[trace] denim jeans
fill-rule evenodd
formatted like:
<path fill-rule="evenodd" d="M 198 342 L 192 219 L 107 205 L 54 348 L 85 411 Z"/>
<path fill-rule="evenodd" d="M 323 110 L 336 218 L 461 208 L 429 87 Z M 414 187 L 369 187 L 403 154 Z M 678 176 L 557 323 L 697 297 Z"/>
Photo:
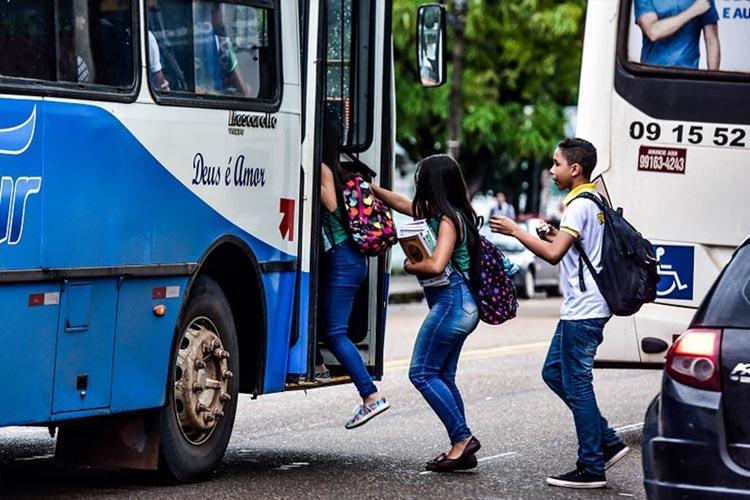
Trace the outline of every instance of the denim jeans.
<path fill-rule="evenodd" d="M 549 349 L 542 373 L 543 380 L 563 401 L 573 413 L 578 443 L 578 461 L 592 474 L 605 474 L 602 445 L 612 446 L 620 442 L 620 438 L 601 415 L 595 399 L 592 370 L 596 351 L 603 338 L 603 329 L 609 318 L 579 320 L 561 320 L 558 324 Z"/>
<path fill-rule="evenodd" d="M 347 335 L 349 319 L 357 291 L 367 275 L 368 264 L 367 258 L 356 249 L 350 239 L 331 248 L 324 254 L 319 301 L 321 335 L 326 345 L 351 378 L 363 399 L 378 391 L 356 347 Z"/>
<path fill-rule="evenodd" d="M 435 412 L 446 428 L 452 445 L 469 437 L 473 434 L 467 426 L 463 402 L 455 381 L 456 370 L 460 353 L 465 340 L 478 324 L 479 318 L 477 306 L 465 280 L 455 271 L 450 277 L 450 284 L 442 287 L 425 287 L 425 294 L 430 310 L 418 334 L 413 351 L 409 373 L 410 380 Z"/>

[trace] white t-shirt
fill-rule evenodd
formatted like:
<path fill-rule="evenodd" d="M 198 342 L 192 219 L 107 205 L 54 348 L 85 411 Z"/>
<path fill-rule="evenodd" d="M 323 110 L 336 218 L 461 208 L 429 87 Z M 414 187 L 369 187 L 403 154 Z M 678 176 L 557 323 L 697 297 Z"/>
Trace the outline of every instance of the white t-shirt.
<path fill-rule="evenodd" d="M 157 41 L 155 37 L 150 30 L 148 33 L 149 67 L 150 74 L 156 73 L 162 70 L 162 66 L 160 58 L 160 52 L 159 47 Z"/>
<path fill-rule="evenodd" d="M 582 261 L 584 281 L 586 291 L 582 292 L 580 288 L 579 267 L 579 253 L 575 246 L 571 246 L 561 261 L 561 277 L 563 288 L 564 301 L 561 310 L 561 320 L 571 320 L 592 319 L 610 317 L 611 313 L 586 264 Z M 594 184 L 585 184 L 571 191 L 565 199 L 566 208 L 562 216 L 560 229 L 574 236 L 581 244 L 586 254 L 597 272 L 601 271 L 601 258 L 604 227 L 604 215 L 593 201 L 581 198 L 575 199 L 582 191 L 594 192 Z"/>

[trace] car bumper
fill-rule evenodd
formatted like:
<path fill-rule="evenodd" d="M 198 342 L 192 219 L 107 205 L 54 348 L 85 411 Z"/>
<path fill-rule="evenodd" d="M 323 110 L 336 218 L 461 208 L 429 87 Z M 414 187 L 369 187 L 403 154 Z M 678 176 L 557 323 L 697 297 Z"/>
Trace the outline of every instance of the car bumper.
<path fill-rule="evenodd" d="M 750 498 L 750 471 L 743 469 L 732 461 L 720 436 L 724 434 L 720 400 L 721 394 L 692 388 L 678 383 L 666 376 L 661 396 L 652 403 L 647 412 L 644 424 L 643 439 L 643 456 L 644 484 L 648 497 L 653 499 L 674 498 Z"/>

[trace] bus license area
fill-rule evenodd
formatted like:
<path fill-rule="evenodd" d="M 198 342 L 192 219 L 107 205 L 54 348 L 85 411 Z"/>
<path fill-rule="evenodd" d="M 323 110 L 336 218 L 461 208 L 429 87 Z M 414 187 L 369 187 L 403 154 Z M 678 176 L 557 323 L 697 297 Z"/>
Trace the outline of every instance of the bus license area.
<path fill-rule="evenodd" d="M 647 171 L 671 173 L 684 174 L 686 167 L 686 149 L 680 148 L 668 148 L 648 146 L 640 146 L 639 150 L 638 167 L 638 171 Z"/>

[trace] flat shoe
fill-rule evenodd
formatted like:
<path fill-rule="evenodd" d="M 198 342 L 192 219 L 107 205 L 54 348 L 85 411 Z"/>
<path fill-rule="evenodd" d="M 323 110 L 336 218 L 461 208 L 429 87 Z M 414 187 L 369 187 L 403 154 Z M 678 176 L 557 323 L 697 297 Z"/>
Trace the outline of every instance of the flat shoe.
<path fill-rule="evenodd" d="M 444 457 L 443 459 L 427 465 L 425 470 L 441 473 L 466 470 L 472 469 L 478 466 L 478 462 L 475 455 L 471 454 L 468 455 L 462 454 L 458 459 L 451 459 Z"/>

